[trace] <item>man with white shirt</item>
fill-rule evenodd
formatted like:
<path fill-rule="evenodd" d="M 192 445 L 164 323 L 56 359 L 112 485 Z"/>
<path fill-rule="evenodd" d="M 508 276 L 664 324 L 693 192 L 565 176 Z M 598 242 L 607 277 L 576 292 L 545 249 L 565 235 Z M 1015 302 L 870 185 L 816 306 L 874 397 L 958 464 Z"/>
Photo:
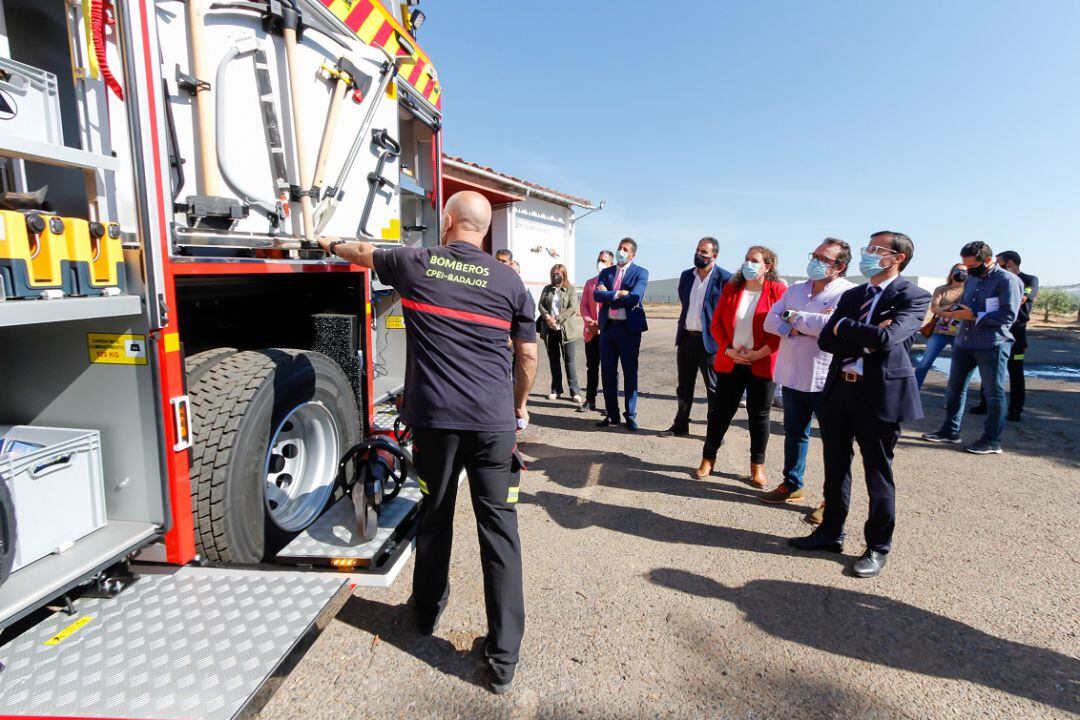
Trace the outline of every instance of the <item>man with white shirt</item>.
<path fill-rule="evenodd" d="M 713 396 L 716 390 L 716 376 L 713 364 L 717 346 L 709 331 L 714 311 L 724 285 L 731 278 L 731 273 L 715 264 L 720 244 L 715 238 L 705 237 L 699 241 L 694 257 L 694 267 L 686 270 L 681 275 L 678 287 L 681 309 L 677 327 L 675 343 L 677 348 L 677 412 L 671 427 L 660 433 L 660 437 L 683 436 L 688 434 L 691 410 L 693 406 L 697 374 L 701 374 L 705 387 L 710 409 L 714 407 Z"/>
<path fill-rule="evenodd" d="M 773 378 L 783 389 L 784 425 L 785 436 L 783 480 L 779 486 L 759 498 L 763 503 L 774 504 L 803 501 L 804 497 L 804 476 L 809 445 L 812 418 L 819 415 L 821 396 L 832 355 L 818 347 L 818 338 L 844 292 L 855 286 L 845 277 L 851 258 L 851 248 L 845 241 L 827 237 L 811 255 L 807 270 L 808 280 L 791 286 L 771 309 L 764 322 L 765 331 L 780 336 L 781 341 Z M 807 519 L 819 525 L 824 504 Z"/>
<path fill-rule="evenodd" d="M 876 577 L 886 565 L 895 526 L 895 487 L 892 464 L 902 422 L 923 418 L 923 410 L 909 354 L 915 333 L 922 327 L 931 295 L 900 275 L 914 255 L 914 244 L 906 234 L 884 230 L 871 236 L 869 245 L 861 249 L 860 272 L 870 281 L 845 292 L 819 335 L 819 347 L 833 356 L 822 392 L 820 421 L 825 469 L 825 510 L 822 524 L 811 535 L 790 540 L 792 547 L 809 551 L 842 552 L 851 492 L 853 442 L 859 445 L 869 501 L 869 515 L 864 527 L 865 553 L 850 567 L 854 577 Z"/>

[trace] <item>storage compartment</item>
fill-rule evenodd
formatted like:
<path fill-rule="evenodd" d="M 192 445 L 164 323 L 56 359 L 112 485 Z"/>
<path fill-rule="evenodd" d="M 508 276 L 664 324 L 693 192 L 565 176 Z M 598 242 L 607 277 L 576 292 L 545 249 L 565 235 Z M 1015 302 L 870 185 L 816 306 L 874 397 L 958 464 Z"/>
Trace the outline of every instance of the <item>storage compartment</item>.
<path fill-rule="evenodd" d="M 6 479 L 14 502 L 17 533 L 13 570 L 17 570 L 48 555 L 70 549 L 75 542 L 105 525 L 106 517 L 99 431 L 25 426 L 0 426 L 0 474 Z"/>

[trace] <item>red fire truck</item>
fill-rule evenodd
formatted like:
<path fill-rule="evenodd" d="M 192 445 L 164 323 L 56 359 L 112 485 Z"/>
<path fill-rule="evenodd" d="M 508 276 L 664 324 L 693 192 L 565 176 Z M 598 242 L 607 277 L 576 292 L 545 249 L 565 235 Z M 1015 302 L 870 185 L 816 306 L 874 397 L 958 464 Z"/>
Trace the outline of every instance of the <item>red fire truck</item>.
<path fill-rule="evenodd" d="M 404 327 L 397 296 L 365 270 L 325 256 L 313 240 L 321 234 L 417 245 L 438 243 L 441 202 L 441 84 L 415 35 L 424 18 L 415 1 L 330 0 L 0 0 L 0 552 L 0 716 L 99 717 L 233 717 L 264 698 L 260 690 L 348 595 L 352 584 L 387 585 L 405 561 L 421 496 L 409 474 L 408 429 L 397 425 L 393 402 L 403 389 Z"/>

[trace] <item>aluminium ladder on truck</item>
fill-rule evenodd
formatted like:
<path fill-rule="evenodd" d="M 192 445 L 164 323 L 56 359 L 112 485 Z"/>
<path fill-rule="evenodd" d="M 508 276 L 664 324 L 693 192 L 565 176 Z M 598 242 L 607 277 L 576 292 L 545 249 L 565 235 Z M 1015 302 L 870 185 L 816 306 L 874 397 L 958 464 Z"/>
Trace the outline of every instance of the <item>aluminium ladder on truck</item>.
<path fill-rule="evenodd" d="M 25 192 L 49 184 L 49 199 L 60 215 L 117 224 L 122 231 L 127 287 L 119 295 L 0 301 L 0 421 L 99 429 L 105 475 L 106 524 L 63 549 L 17 570 L 0 586 L 0 717 L 229 718 L 259 708 L 274 680 L 348 598 L 352 585 L 384 587 L 394 582 L 409 554 L 421 497 L 414 480 L 382 509 L 379 532 L 372 541 L 356 534 L 350 499 L 334 493 L 323 511 L 251 567 L 201 566 L 192 427 L 200 422 L 184 358 L 275 345 L 312 350 L 295 337 L 261 345 L 251 338 L 278 318 L 244 317 L 243 336 L 232 350 L 212 335 L 238 332 L 230 312 L 246 292 L 257 301 L 294 291 L 305 312 L 346 314 L 354 307 L 360 338 L 335 359 L 342 371 L 357 370 L 356 405 L 364 434 L 391 434 L 395 417 L 391 400 L 402 388 L 403 335 L 399 303 L 370 273 L 311 251 L 306 212 L 327 233 L 411 244 L 437 244 L 441 203 L 441 89 L 433 68 L 401 20 L 376 0 L 297 0 L 305 30 L 291 41 L 280 28 L 270 28 L 261 8 L 293 3 L 0 0 L 0 53 L 56 74 L 67 133 L 58 142 L 4 132 L 0 123 L 0 189 Z M 204 11 L 203 53 L 211 61 L 196 71 L 189 8 Z M 138 354 L 115 357 L 114 348 L 141 348 Z M 323 178 L 324 188 L 307 187 L 307 176 Z M 222 103 L 201 108 L 208 96 L 220 93 Z M 368 143 L 365 133 L 381 131 L 380 142 Z M 358 71 L 371 77 L 370 85 L 354 80 Z M 332 97 L 342 97 L 334 123 Z"/>

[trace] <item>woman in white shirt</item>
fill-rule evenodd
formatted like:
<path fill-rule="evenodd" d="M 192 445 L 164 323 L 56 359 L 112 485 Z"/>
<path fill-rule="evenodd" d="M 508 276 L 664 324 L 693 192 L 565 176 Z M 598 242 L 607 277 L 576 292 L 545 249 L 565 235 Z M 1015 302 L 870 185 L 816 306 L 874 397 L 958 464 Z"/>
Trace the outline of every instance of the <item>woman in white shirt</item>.
<path fill-rule="evenodd" d="M 711 331 L 718 348 L 714 363 L 717 374 L 717 389 L 709 408 L 708 425 L 701 463 L 694 475 L 700 479 L 710 475 L 714 467 L 717 453 L 745 391 L 751 443 L 749 480 L 756 488 L 766 487 L 765 457 L 770 427 L 770 411 L 776 387 L 772 378 L 780 337 L 764 332 L 764 320 L 773 304 L 783 295 L 787 286 L 778 276 L 776 254 L 764 246 L 753 246 L 747 251 L 743 265 L 725 286 L 713 316 Z"/>

